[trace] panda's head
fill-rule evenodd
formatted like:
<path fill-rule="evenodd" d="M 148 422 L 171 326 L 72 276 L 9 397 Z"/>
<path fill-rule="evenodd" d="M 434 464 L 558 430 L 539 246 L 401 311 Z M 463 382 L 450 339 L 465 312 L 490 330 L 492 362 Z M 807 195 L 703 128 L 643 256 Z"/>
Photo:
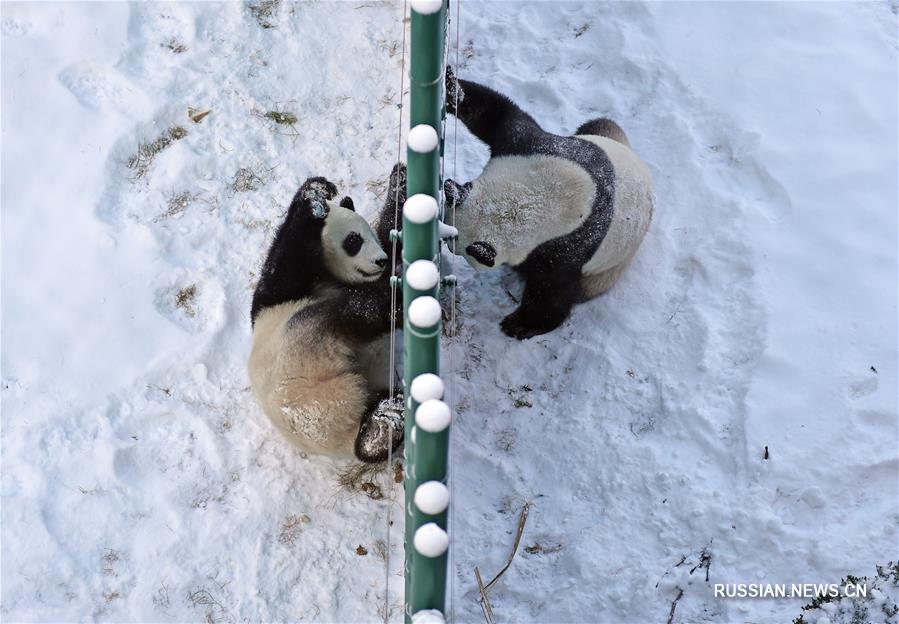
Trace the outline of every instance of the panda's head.
<path fill-rule="evenodd" d="M 336 186 L 323 177 L 309 178 L 300 188 L 291 209 L 299 203 L 303 214 L 300 218 L 305 221 L 310 219 L 320 227 L 320 242 L 324 268 L 336 279 L 345 283 L 359 283 L 376 281 L 381 277 L 387 265 L 388 256 L 382 249 L 376 235 L 367 221 L 355 211 L 352 199 L 345 196 L 339 203 L 335 200 L 338 195 Z"/>
<path fill-rule="evenodd" d="M 321 236 L 324 266 L 332 276 L 344 283 L 358 283 L 375 281 L 381 277 L 387 265 L 388 256 L 382 249 L 376 236 L 368 222 L 354 210 L 352 200 L 346 196 L 339 204 L 330 200 L 325 201 L 324 225 Z"/>

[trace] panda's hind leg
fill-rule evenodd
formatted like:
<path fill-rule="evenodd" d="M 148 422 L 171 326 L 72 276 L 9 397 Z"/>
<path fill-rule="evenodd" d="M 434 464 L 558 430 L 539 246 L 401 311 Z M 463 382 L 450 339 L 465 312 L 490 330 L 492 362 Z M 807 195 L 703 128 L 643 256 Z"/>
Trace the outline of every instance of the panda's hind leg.
<path fill-rule="evenodd" d="M 585 123 L 580 126 L 575 133 L 575 135 L 592 135 L 606 137 L 630 147 L 630 143 L 623 129 L 617 123 L 610 119 L 606 118 L 596 118 Z"/>
<path fill-rule="evenodd" d="M 568 317 L 574 304 L 578 301 L 581 292 L 580 269 L 571 269 L 548 271 L 533 271 L 521 270 L 525 278 L 525 287 L 520 305 L 517 309 L 502 320 L 501 327 L 504 333 L 511 337 L 521 340 L 548 333 L 561 325 Z"/>
<path fill-rule="evenodd" d="M 364 463 L 379 463 L 387 460 L 390 451 L 396 451 L 403 441 L 404 429 L 403 404 L 403 394 L 397 394 L 393 399 L 382 397 L 374 402 L 372 407 L 363 418 L 356 440 L 354 450 L 356 457 Z"/>

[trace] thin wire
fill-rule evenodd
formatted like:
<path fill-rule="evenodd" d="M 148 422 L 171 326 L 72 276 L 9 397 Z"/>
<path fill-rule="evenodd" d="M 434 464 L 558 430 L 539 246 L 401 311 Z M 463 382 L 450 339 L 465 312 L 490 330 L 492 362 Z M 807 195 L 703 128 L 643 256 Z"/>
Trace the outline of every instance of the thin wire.
<path fill-rule="evenodd" d="M 391 279 L 391 297 L 389 355 L 389 398 L 392 406 L 395 392 L 395 375 L 396 315 L 397 289 L 395 280 Z M 406 24 L 407 0 L 404 1 L 401 19 L 402 39 L 401 72 L 399 95 L 399 113 L 397 137 L 397 154 L 396 163 L 400 162 L 402 145 L 403 115 L 403 98 L 405 71 L 406 45 Z M 390 486 L 387 504 L 386 525 L 384 619 L 385 624 L 389 624 L 389 597 L 391 532 L 393 497 L 394 488 Z M 388 422 L 388 459 L 387 463 L 388 485 L 390 484 L 390 471 L 393 465 L 392 447 L 393 435 L 393 424 Z M 391 278 L 395 277 L 397 249 L 397 241 L 395 236 L 392 242 L 391 267 Z M 394 229 L 397 229 L 400 190 L 398 185 L 394 195 Z M 390 191 L 390 183 L 388 179 L 388 194 Z"/>
<path fill-rule="evenodd" d="M 456 318 L 456 284 L 454 282 L 451 293 L 450 326 L 450 340 L 451 346 L 449 356 L 450 371 L 449 382 L 449 397 L 451 409 L 455 407 L 455 379 L 457 372 L 455 363 L 456 337 L 457 333 Z M 455 514 L 457 507 L 455 493 L 454 459 L 453 428 L 451 428 L 449 438 L 448 462 L 452 478 L 449 479 L 450 491 L 450 499 L 453 503 L 450 508 L 450 525 L 454 531 L 456 527 Z M 452 174 L 455 182 L 457 179 L 457 159 L 459 87 L 456 83 L 454 95 L 453 154 Z M 455 70 L 459 71 L 460 45 L 460 6 L 461 0 L 456 0 L 455 5 L 456 38 L 455 45 Z M 454 603 L 456 574 L 451 569 L 450 574 L 450 611 L 455 622 L 455 612 Z M 450 270 L 454 275 L 457 238 L 451 240 L 452 248 L 450 263 Z M 454 201 L 451 209 L 454 228 L 456 223 L 456 201 Z"/>
<path fill-rule="evenodd" d="M 397 138 L 397 154 L 396 163 L 399 164 L 401 155 L 402 143 L 403 96 L 405 72 L 406 42 L 406 29 L 405 18 L 408 0 L 404 0 L 401 23 L 403 31 L 402 38 L 401 72 L 399 95 L 400 99 Z M 391 279 L 391 321 L 390 346 L 389 397 L 393 399 L 395 391 L 395 356 L 396 330 L 395 326 L 397 289 L 396 284 Z M 397 229 L 399 212 L 399 188 L 397 188 L 394 197 L 394 229 Z M 395 277 L 397 248 L 397 241 L 395 237 L 392 241 L 392 252 L 391 256 L 392 268 L 391 277 Z M 388 194 L 390 191 L 390 184 L 388 179 Z"/>

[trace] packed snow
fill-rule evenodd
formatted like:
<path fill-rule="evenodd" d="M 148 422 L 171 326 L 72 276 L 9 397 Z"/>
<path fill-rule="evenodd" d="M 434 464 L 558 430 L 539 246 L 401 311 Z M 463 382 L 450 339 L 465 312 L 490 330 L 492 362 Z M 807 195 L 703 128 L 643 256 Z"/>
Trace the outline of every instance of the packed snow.
<path fill-rule="evenodd" d="M 503 336 L 497 323 L 515 308 L 522 284 L 508 269 L 474 273 L 460 257 L 444 259 L 458 278 L 455 308 L 444 298 L 443 385 L 425 393 L 452 406 L 448 622 L 484 621 L 473 567 L 488 581 L 509 559 L 523 506 L 530 505 L 518 553 L 488 595 L 496 622 L 837 622 L 896 622 L 899 577 L 899 453 L 897 443 L 897 11 L 890 2 L 742 3 L 459 2 L 448 54 L 458 76 L 490 85 L 514 99 L 550 131 L 566 134 L 600 114 L 616 119 L 652 172 L 657 199 L 654 221 L 630 269 L 607 295 L 577 307 L 563 327 L 522 343 Z M 402 4 L 366 1 L 294 3 L 260 0 L 242 3 L 1 3 L 2 40 L 2 619 L 6 621 L 205 622 L 275 621 L 366 622 L 402 620 L 403 498 L 397 471 L 347 472 L 349 463 L 302 454 L 267 421 L 249 392 L 250 299 L 267 244 L 296 189 L 308 175 L 326 175 L 370 218 L 377 214 L 398 152 L 404 32 Z M 715 584 L 840 584 L 866 576 L 868 598 L 731 598 L 715 595 Z M 461 183 L 477 176 L 488 159 L 485 148 L 449 118 L 444 172 Z"/>

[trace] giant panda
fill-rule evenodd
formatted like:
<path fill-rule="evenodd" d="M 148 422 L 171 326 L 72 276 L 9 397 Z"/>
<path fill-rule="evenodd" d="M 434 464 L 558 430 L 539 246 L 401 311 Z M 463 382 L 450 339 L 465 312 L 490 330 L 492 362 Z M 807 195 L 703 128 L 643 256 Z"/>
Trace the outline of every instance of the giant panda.
<path fill-rule="evenodd" d="M 381 462 L 403 442 L 402 395 L 388 399 L 391 316 L 392 303 L 387 268 L 386 238 L 380 241 L 365 218 L 356 213 L 349 196 L 336 203 L 337 187 L 322 177 L 307 179 L 293 199 L 269 249 L 251 305 L 252 347 L 248 367 L 252 390 L 269 419 L 304 451 L 338 457 L 354 456 L 365 462 Z M 401 297 L 399 304 L 393 303 L 397 325 L 402 321 Z M 385 204 L 385 219 L 393 214 L 390 200 Z M 388 197 L 400 192 L 394 187 Z"/>
<path fill-rule="evenodd" d="M 501 329 L 512 338 L 524 339 L 549 332 L 563 323 L 574 304 L 596 297 L 611 288 L 631 261 L 649 226 L 655 201 L 649 169 L 631 149 L 623 130 L 611 120 L 601 118 L 584 123 L 573 136 L 557 136 L 542 129 L 533 118 L 506 97 L 480 84 L 455 78 L 447 69 L 447 109 L 490 149 L 490 160 L 479 177 L 463 186 L 449 179 L 445 184 L 449 218 L 459 231 L 458 246 L 475 269 L 509 264 L 524 278 L 525 286 L 520 306 L 501 321 Z"/>

